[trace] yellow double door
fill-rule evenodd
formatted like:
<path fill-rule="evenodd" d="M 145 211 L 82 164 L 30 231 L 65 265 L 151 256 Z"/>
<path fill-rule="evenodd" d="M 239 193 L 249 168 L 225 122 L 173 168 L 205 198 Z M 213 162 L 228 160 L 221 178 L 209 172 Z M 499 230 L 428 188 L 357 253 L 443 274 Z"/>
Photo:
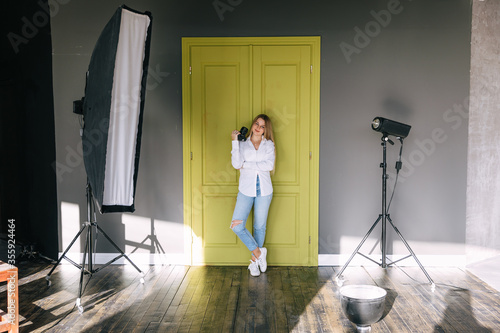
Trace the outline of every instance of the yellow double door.
<path fill-rule="evenodd" d="M 252 120 L 257 114 L 266 113 L 272 119 L 276 149 L 276 170 L 272 179 L 274 191 L 268 218 L 265 245 L 268 249 L 268 264 L 273 265 L 317 265 L 318 249 L 319 82 L 319 37 L 286 37 L 282 38 L 183 38 L 184 201 L 185 237 L 186 244 L 185 249 L 192 265 L 236 265 L 248 263 L 250 252 L 230 228 L 238 190 L 239 172 L 231 166 L 231 131 L 245 126 L 250 129 Z M 252 214 L 247 221 L 247 227 L 252 233 Z"/>

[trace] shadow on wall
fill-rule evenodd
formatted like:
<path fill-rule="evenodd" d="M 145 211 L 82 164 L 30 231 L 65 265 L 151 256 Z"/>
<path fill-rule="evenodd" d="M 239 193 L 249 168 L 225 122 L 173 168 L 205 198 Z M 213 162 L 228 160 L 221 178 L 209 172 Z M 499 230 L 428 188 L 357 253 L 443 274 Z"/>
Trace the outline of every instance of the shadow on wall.
<path fill-rule="evenodd" d="M 176 264 L 182 259 L 172 257 L 172 253 L 167 253 L 169 248 L 182 248 L 183 238 L 178 236 L 183 234 L 183 228 L 182 224 L 129 214 L 120 214 L 115 222 L 100 223 L 99 219 L 102 215 L 97 215 L 97 223 L 117 246 L 128 255 L 137 265 Z M 61 202 L 61 219 L 62 251 L 67 250 L 71 242 L 79 232 L 82 226 L 80 219 L 80 206 L 73 203 Z M 103 264 L 117 255 L 116 250 L 112 249 L 113 253 L 103 253 L 101 249 L 112 246 L 105 238 L 98 235 L 95 239 L 96 241 L 97 264 Z M 79 241 L 75 242 L 68 251 L 68 256 L 79 262 L 79 254 L 83 253 L 85 241 L 85 234 L 81 234 Z M 126 263 L 124 259 L 119 259 L 117 264 Z M 178 255 L 183 257 L 183 253 Z"/>
<path fill-rule="evenodd" d="M 180 260 L 172 258 L 171 253 L 167 253 L 165 249 L 172 248 L 182 248 L 183 224 L 176 223 L 127 214 L 122 214 L 122 220 L 125 230 L 125 252 L 129 254 L 133 257 L 135 256 L 142 262 L 147 261 L 150 265 L 159 264 L 177 264 Z M 144 254 L 149 257 L 143 258 Z"/>

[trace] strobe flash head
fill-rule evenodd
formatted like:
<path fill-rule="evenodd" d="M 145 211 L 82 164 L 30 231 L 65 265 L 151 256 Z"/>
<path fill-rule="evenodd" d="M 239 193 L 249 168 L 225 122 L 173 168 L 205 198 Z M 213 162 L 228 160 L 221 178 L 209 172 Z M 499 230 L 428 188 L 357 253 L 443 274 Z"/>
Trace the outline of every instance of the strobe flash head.
<path fill-rule="evenodd" d="M 408 135 L 411 128 L 411 126 L 406 124 L 391 120 L 381 117 L 375 117 L 372 121 L 371 125 L 372 129 L 378 132 L 381 132 L 386 135 L 392 135 L 397 137 L 404 138 Z"/>

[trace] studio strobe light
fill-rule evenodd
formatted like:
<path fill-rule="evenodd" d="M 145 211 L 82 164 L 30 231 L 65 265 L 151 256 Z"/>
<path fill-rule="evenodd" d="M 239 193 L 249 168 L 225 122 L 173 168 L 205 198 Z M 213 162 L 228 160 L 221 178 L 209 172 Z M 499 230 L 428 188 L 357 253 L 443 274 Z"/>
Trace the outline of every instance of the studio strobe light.
<path fill-rule="evenodd" d="M 357 253 L 383 268 L 385 268 L 409 257 L 413 257 L 431 284 L 431 290 L 435 291 L 435 284 L 407 242 L 394 224 L 388 212 L 390 202 L 388 206 L 386 197 L 387 193 L 387 180 L 388 176 L 387 171 L 386 153 L 387 149 L 387 142 L 394 144 L 388 137 L 389 135 L 396 136 L 401 143 L 399 160 L 396 164 L 397 173 L 395 183 L 396 184 L 398 175 L 402 165 L 401 158 L 403 144 L 403 140 L 409 133 L 411 126 L 384 118 L 380 117 L 375 117 L 371 124 L 372 129 L 382 133 L 383 160 L 380 164 L 382 171 L 382 210 L 377 219 L 354 251 L 348 260 L 334 278 L 340 287 L 344 281 L 342 274 Z M 391 262 L 387 257 L 386 252 L 386 230 L 387 220 L 402 241 L 411 255 Z M 360 249 L 379 222 L 381 222 L 381 239 L 380 241 L 382 256 L 380 263 L 365 255 L 359 252 Z"/>
<path fill-rule="evenodd" d="M 74 103 L 74 112 L 83 115 L 83 128 L 82 139 L 84 163 L 87 174 L 87 220 L 46 278 L 50 287 L 50 276 L 63 258 L 69 261 L 81 270 L 79 296 L 76 302 L 79 311 L 83 313 L 83 308 L 80 304 L 84 274 L 89 276 L 123 257 L 127 260 L 142 274 L 142 272 L 99 226 L 95 220 L 94 208 L 96 203 L 101 213 L 122 212 L 133 212 L 141 143 L 142 125 L 151 34 L 152 17 L 150 12 L 140 13 L 122 5 L 116 11 L 101 33 L 93 51 L 86 78 L 85 97 Z M 122 254 L 96 269 L 93 266 L 94 235 L 97 231 L 101 234 Z M 83 262 L 80 266 L 65 255 L 78 238 L 86 229 L 86 238 Z"/>
<path fill-rule="evenodd" d="M 402 138 L 406 138 L 408 136 L 411 126 L 395 121 L 380 117 L 375 117 L 371 124 L 372 129 L 387 135 L 391 135 Z"/>

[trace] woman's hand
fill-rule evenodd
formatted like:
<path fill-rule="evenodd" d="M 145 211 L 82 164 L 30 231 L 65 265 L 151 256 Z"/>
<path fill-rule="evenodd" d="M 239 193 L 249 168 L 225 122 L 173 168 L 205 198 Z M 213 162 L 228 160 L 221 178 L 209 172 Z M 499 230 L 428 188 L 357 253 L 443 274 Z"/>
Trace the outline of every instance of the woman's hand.
<path fill-rule="evenodd" d="M 233 141 L 238 139 L 238 135 L 241 133 L 237 130 L 233 130 L 231 136 Z"/>

